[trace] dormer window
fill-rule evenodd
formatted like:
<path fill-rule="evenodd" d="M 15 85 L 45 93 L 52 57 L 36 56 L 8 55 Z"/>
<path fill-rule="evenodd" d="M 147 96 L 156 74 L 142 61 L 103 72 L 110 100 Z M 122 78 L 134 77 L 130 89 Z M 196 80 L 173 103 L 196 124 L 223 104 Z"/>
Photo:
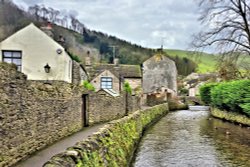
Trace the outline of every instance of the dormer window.
<path fill-rule="evenodd" d="M 2 51 L 2 54 L 3 62 L 10 63 L 12 63 L 16 65 L 17 66 L 17 70 L 20 71 L 21 71 L 22 67 L 22 52 L 20 51 Z"/>
<path fill-rule="evenodd" d="M 113 88 L 112 79 L 111 77 L 101 77 L 101 88 L 106 89 L 112 89 Z"/>

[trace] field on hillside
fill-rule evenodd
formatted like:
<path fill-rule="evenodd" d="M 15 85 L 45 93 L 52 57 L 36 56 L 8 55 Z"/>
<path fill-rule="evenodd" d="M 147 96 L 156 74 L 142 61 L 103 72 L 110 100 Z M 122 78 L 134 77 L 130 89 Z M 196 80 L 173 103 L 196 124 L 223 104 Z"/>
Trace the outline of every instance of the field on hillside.
<path fill-rule="evenodd" d="M 188 58 L 192 60 L 196 63 L 197 63 L 198 67 L 197 72 L 201 73 L 214 72 L 216 68 L 216 63 L 217 61 L 215 56 L 211 54 L 204 53 L 198 54 L 194 54 L 194 52 L 181 50 L 176 50 L 168 49 L 164 51 L 171 56 L 176 56 L 176 55 L 180 57 L 184 57 Z"/>

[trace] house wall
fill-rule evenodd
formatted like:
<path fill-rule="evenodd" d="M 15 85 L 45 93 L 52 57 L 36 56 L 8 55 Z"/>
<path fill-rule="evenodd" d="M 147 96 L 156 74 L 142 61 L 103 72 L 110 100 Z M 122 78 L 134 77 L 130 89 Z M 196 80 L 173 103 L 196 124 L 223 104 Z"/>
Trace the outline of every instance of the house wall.
<path fill-rule="evenodd" d="M 77 85 L 80 85 L 84 82 L 82 81 L 87 81 L 88 79 L 88 77 L 85 71 L 81 68 L 80 64 L 75 61 L 73 61 L 73 65 L 72 76 L 72 82 Z"/>
<path fill-rule="evenodd" d="M 177 71 L 176 67 L 175 62 L 164 56 L 159 54 L 157 54 L 149 59 L 143 63 L 143 89 L 144 93 L 151 93 L 162 87 L 171 89 L 177 93 Z"/>
<path fill-rule="evenodd" d="M 82 128 L 82 114 L 81 109 L 82 101 L 81 97 L 82 91 L 77 87 L 67 83 L 55 81 L 50 84 L 36 81 L 27 81 L 25 75 L 15 70 L 15 67 L 5 63 L 0 63 L 0 144 L 0 166 L 10 166 L 16 162 L 38 150 L 66 136 L 78 131 Z"/>
<path fill-rule="evenodd" d="M 189 96 L 195 96 L 197 92 L 196 88 L 189 88 Z"/>
<path fill-rule="evenodd" d="M 65 81 L 71 83 L 72 81 L 72 60 L 65 51 L 64 48 L 43 32 L 38 28 L 32 24 L 19 31 L 2 42 L 0 44 L 0 63 L 2 60 L 2 50 L 18 51 L 22 51 L 22 72 L 27 75 L 29 80 L 58 80 Z M 48 63 L 51 68 L 50 73 L 45 73 L 44 66 Z M 63 50 L 61 54 L 58 54 L 57 51 L 59 49 Z"/>
<path fill-rule="evenodd" d="M 166 103 L 167 101 L 167 94 L 162 92 L 161 93 L 157 93 L 149 95 L 147 95 L 147 102 L 146 102 L 148 106 L 154 106 L 160 104 Z"/>
<path fill-rule="evenodd" d="M 120 91 L 120 83 L 119 78 L 117 78 L 114 74 L 107 70 L 104 71 L 92 80 L 91 83 L 95 88 L 96 91 L 99 91 L 101 88 L 101 77 L 111 77 L 113 80 L 113 90 L 119 93 Z"/>
<path fill-rule="evenodd" d="M 142 87 L 142 79 L 140 78 L 125 78 L 125 82 L 128 82 L 132 89 L 134 90 L 135 88 Z"/>

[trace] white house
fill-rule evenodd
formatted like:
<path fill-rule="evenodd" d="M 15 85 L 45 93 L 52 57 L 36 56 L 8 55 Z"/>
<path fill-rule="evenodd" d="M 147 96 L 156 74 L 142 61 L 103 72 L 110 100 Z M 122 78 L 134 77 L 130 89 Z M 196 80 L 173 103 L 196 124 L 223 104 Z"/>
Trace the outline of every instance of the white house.
<path fill-rule="evenodd" d="M 54 80 L 65 81 L 69 83 L 72 83 L 73 76 L 72 75 L 73 61 L 62 46 L 37 27 L 32 23 L 31 24 L 20 30 L 6 39 L 0 43 L 0 61 L 17 64 L 18 70 L 27 75 L 28 80 Z"/>

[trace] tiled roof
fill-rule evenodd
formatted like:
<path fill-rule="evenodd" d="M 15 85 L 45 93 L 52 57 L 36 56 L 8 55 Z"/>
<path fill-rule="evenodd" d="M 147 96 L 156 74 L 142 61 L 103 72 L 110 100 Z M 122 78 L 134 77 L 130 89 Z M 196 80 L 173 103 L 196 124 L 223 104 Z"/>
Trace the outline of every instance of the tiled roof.
<path fill-rule="evenodd" d="M 108 64 L 94 64 L 94 65 L 87 67 L 86 66 L 86 71 L 87 71 L 89 75 L 91 80 L 94 78 L 102 72 L 106 70 L 108 70 L 112 73 L 117 77 L 130 78 L 141 78 L 142 76 L 141 69 L 139 65 L 124 65 L 118 64 L 120 65 Z"/>

